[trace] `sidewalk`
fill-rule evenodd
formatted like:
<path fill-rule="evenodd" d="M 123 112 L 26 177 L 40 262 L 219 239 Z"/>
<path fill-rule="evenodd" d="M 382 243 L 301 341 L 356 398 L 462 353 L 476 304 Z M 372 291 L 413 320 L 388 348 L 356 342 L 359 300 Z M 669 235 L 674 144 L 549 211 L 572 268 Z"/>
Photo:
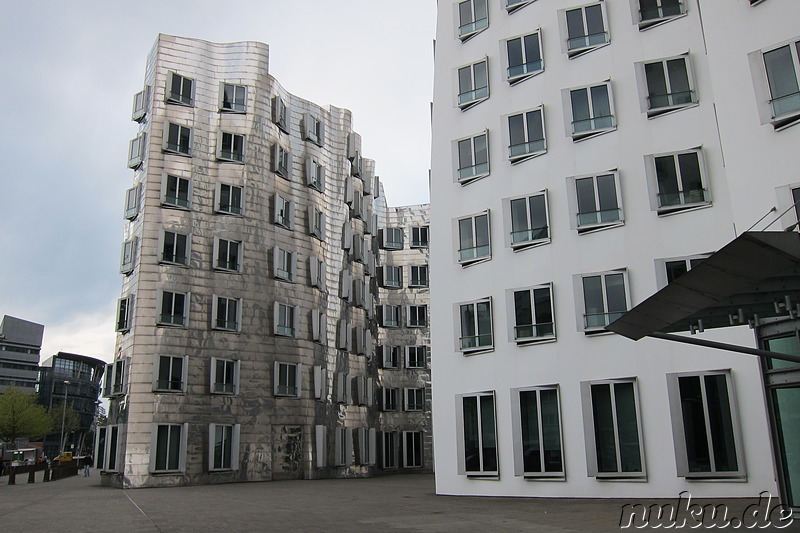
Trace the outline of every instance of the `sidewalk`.
<path fill-rule="evenodd" d="M 91 477 L 77 476 L 53 482 L 27 484 L 27 480 L 14 486 L 7 486 L 7 477 L 0 480 L 0 531 L 141 532 L 200 532 L 297 531 L 352 532 L 356 531 L 489 532 L 533 531 L 545 533 L 566 532 L 619 532 L 620 511 L 626 500 L 490 498 L 435 496 L 433 475 L 398 475 L 364 479 L 341 479 L 306 481 L 289 481 L 150 489 L 121 490 L 99 486 L 99 475 L 93 469 Z M 743 509 L 754 502 L 749 500 L 724 500 L 729 510 L 740 516 Z M 800 531 L 800 521 L 796 521 L 780 531 Z"/>

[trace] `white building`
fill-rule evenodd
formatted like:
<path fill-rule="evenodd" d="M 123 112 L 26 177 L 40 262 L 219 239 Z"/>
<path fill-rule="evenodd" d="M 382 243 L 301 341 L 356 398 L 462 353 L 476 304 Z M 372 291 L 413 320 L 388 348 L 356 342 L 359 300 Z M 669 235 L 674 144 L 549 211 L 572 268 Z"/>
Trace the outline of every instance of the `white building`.
<path fill-rule="evenodd" d="M 777 220 L 794 202 L 791 189 L 798 186 L 799 106 L 800 3 L 793 0 L 594 0 L 444 0 L 439 2 L 435 62 L 431 196 L 432 323 L 434 434 L 438 494 L 585 497 L 675 497 L 684 490 L 696 497 L 753 496 L 767 490 L 797 505 L 800 492 L 799 436 L 789 434 L 781 467 L 775 465 L 761 361 L 756 357 L 648 339 L 635 342 L 603 330 L 606 325 L 748 229 L 782 229 L 797 221 L 794 210 Z M 755 346 L 753 331 L 741 326 L 701 334 L 735 344 Z M 797 376 L 783 407 L 783 413 L 798 413 Z M 796 414 L 784 414 L 783 427 L 798 427 Z M 795 326 L 781 334 L 793 338 Z"/>

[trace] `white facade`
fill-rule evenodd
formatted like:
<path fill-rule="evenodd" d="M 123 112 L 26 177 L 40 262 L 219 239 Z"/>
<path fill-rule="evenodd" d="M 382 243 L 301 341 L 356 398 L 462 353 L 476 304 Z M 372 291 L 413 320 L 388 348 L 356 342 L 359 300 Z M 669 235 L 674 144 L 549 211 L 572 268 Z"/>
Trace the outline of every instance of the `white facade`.
<path fill-rule="evenodd" d="M 435 63 L 431 196 L 432 323 L 434 434 L 438 494 L 580 497 L 675 497 L 683 490 L 697 497 L 751 496 L 777 489 L 760 363 L 757 358 L 646 339 L 636 342 L 601 331 L 604 324 L 653 294 L 668 281 L 667 271 L 708 255 L 757 223 L 763 229 L 793 203 L 789 185 L 796 185 L 800 128 L 772 119 L 762 52 L 789 43 L 797 79 L 800 5 L 792 0 L 745 1 L 574 1 L 448 0 L 439 1 Z M 681 399 L 690 404 L 690 386 L 699 384 L 706 412 L 722 409 L 724 423 L 692 424 L 681 416 Z M 734 328 L 702 335 L 741 345 L 754 345 L 752 330 Z M 535 400 L 548 413 L 558 398 L 558 416 L 542 420 L 525 407 Z M 538 302 L 533 313 L 525 311 L 525 291 Z M 713 384 L 724 384 L 730 401 L 713 394 Z M 480 315 L 490 308 L 491 333 Z M 785 227 L 798 219 L 792 211 L 781 223 Z M 604 404 L 604 394 L 614 394 L 614 408 Z M 523 428 L 526 411 L 537 423 Z M 656 7 L 640 20 L 639 8 Z M 701 446 L 711 446 L 717 454 L 702 454 Z M 687 448 L 684 431 L 696 435 Z M 480 145 L 487 136 L 488 158 Z M 472 405 L 486 409 L 474 416 Z"/>

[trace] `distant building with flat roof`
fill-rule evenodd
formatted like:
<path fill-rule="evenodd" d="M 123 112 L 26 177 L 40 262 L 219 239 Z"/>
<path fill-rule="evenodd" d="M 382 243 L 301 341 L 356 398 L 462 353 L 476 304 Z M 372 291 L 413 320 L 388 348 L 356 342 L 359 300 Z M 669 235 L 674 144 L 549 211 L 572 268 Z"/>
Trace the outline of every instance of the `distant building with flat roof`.
<path fill-rule="evenodd" d="M 6 315 L 0 320 L 0 394 L 9 386 L 15 386 L 27 392 L 34 393 L 37 381 L 39 357 L 44 330 L 43 325 Z"/>

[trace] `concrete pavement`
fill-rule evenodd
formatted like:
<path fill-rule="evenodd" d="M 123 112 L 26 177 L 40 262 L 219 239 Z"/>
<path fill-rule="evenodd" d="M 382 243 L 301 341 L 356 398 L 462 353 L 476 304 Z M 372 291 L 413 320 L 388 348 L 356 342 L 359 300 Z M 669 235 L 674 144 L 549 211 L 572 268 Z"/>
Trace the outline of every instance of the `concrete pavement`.
<path fill-rule="evenodd" d="M 621 500 L 463 497 L 435 496 L 433 475 L 400 475 L 363 479 L 292 481 L 149 489 L 122 490 L 99 486 L 99 474 L 93 470 L 90 478 L 79 476 L 48 483 L 25 483 L 9 486 L 5 477 L 0 480 L 0 532 L 13 532 L 200 532 L 297 531 L 352 532 L 359 531 L 482 532 L 533 531 L 547 533 L 584 532 L 618 532 L 622 506 L 628 502 Z M 740 516 L 752 500 L 723 500 L 732 516 Z M 800 531 L 799 520 L 780 531 Z"/>

